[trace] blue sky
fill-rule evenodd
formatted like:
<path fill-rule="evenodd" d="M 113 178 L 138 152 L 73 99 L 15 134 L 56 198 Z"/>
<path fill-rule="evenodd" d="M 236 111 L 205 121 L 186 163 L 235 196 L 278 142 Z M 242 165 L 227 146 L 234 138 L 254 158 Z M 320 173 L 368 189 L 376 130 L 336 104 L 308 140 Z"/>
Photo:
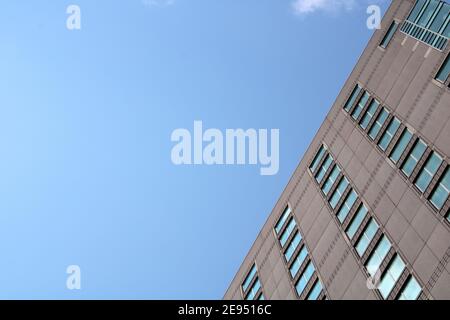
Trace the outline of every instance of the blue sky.
<path fill-rule="evenodd" d="M 15 0 L 2 2 L 0 13 L 0 216 L 0 298 L 81 299 L 106 298 L 147 299 L 154 298 L 217 299 L 221 298 L 371 35 L 373 31 L 366 29 L 366 1 L 322 0 L 294 5 L 292 0 L 175 0 L 171 3 L 135 0 Z M 261 176 L 256 166 L 174 166 L 170 159 L 172 131 L 178 128 L 192 129 L 194 120 L 202 120 L 206 128 L 280 128 L 280 170 L 276 176 Z M 71 4 L 79 4 L 82 14 L 82 30 L 70 31 L 66 28 L 66 7 Z M 79 264 L 81 271 L 81 291 L 66 289 L 66 267 Z"/>

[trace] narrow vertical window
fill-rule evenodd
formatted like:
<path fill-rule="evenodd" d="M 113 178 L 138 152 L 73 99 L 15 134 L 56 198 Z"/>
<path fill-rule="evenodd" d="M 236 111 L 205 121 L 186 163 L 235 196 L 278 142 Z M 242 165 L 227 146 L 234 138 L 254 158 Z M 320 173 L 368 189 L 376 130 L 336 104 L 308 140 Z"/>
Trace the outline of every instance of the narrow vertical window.
<path fill-rule="evenodd" d="M 386 48 L 389 44 L 393 37 L 398 27 L 398 24 L 395 20 L 390 26 L 383 39 L 380 45 L 382 48 Z"/>
<path fill-rule="evenodd" d="M 400 300 L 417 300 L 421 292 L 422 291 L 420 286 L 416 279 L 412 276 L 411 276 L 401 291 L 397 299 Z"/>
<path fill-rule="evenodd" d="M 384 259 L 388 253 L 391 247 L 391 243 L 390 242 L 384 234 L 382 238 L 379 242 L 375 248 L 373 253 L 372 253 L 370 258 L 366 264 L 366 267 L 369 273 L 372 277 L 377 273 Z"/>
<path fill-rule="evenodd" d="M 322 145 L 314 158 L 313 162 L 311 163 L 310 168 L 309 166 L 311 172 L 314 173 L 317 168 L 317 167 L 324 155 L 326 151 L 326 149 L 324 145 Z"/>
<path fill-rule="evenodd" d="M 280 232 L 286 221 L 291 212 L 290 208 L 288 206 L 283 213 L 281 217 L 277 223 L 275 227 L 275 230 L 277 234 Z"/>
<path fill-rule="evenodd" d="M 396 164 L 400 159 L 411 140 L 413 135 L 408 129 L 405 129 L 405 130 L 402 134 L 399 140 L 393 149 L 390 156 L 390 159 Z"/>
<path fill-rule="evenodd" d="M 362 89 L 359 85 L 356 85 L 356 86 L 352 92 L 352 93 L 350 97 L 347 101 L 344 107 L 344 108 L 348 113 L 349 111 L 353 105 L 357 97 Z"/>
<path fill-rule="evenodd" d="M 340 182 L 333 194 L 329 202 L 332 208 L 335 209 L 344 192 L 349 184 L 349 181 L 345 178 L 347 177 L 343 177 Z"/>
<path fill-rule="evenodd" d="M 450 193 L 450 170 L 448 167 L 439 182 L 438 185 L 431 195 L 430 202 L 439 210 L 441 210 L 445 203 Z"/>
<path fill-rule="evenodd" d="M 379 228 L 378 224 L 377 224 L 373 218 L 372 218 L 369 223 L 368 223 L 361 236 L 356 245 L 356 249 L 360 257 L 361 256 L 362 257 L 367 249 L 370 243 L 373 239 Z"/>
<path fill-rule="evenodd" d="M 383 126 L 388 117 L 389 113 L 385 108 L 383 108 L 377 118 L 375 122 L 369 132 L 369 135 L 372 140 L 376 140 L 375 139 Z"/>
<path fill-rule="evenodd" d="M 450 72 L 450 53 L 438 73 L 435 79 L 441 82 L 445 82 L 449 76 Z"/>
<path fill-rule="evenodd" d="M 425 192 L 426 189 L 429 185 L 434 176 L 438 170 L 443 161 L 441 157 L 435 152 L 432 152 L 431 156 L 429 158 L 426 162 L 424 166 L 421 170 L 416 180 L 415 184 L 417 187 L 421 192 Z"/>
<path fill-rule="evenodd" d="M 355 191 L 352 189 L 345 200 L 338 212 L 337 216 L 340 222 L 343 223 L 346 218 L 351 210 L 358 197 Z"/>
<path fill-rule="evenodd" d="M 367 110 L 362 118 L 360 122 L 360 127 L 365 130 L 366 130 L 371 120 L 378 109 L 379 105 L 379 104 L 376 100 L 372 100 Z"/>
<path fill-rule="evenodd" d="M 391 262 L 382 278 L 379 286 L 379 290 L 384 299 L 387 299 L 392 290 L 405 269 L 405 264 L 398 254 L 396 255 L 392 262 Z"/>
<path fill-rule="evenodd" d="M 398 119 L 394 117 L 390 123 L 386 130 L 382 136 L 378 145 L 383 151 L 387 151 L 386 150 L 396 133 L 399 128 L 401 123 Z"/>
<path fill-rule="evenodd" d="M 363 205 L 362 204 L 353 218 L 346 232 L 349 238 L 352 239 L 356 233 L 360 226 L 362 222 L 365 218 L 368 212 L 367 208 Z"/>
<path fill-rule="evenodd" d="M 408 155 L 407 159 L 406 160 L 401 169 L 407 177 L 410 177 L 415 168 L 423 155 L 427 147 L 425 143 L 421 140 L 419 139 L 416 143 L 414 147 Z"/>
<path fill-rule="evenodd" d="M 370 97 L 370 95 L 366 92 L 364 92 L 358 103 L 353 111 L 351 115 L 354 120 L 357 120 L 364 108 L 366 104 Z"/>

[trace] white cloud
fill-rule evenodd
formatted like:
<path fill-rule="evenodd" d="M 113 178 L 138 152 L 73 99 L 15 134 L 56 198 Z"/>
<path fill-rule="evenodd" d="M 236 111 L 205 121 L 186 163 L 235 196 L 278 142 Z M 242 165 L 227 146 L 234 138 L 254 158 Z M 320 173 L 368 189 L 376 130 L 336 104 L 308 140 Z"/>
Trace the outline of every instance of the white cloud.
<path fill-rule="evenodd" d="M 349 10 L 353 9 L 356 5 L 356 0 L 295 0 L 292 4 L 293 9 L 296 14 L 303 15 L 311 13 L 317 11 L 336 12 L 340 10 Z"/>
<path fill-rule="evenodd" d="M 175 0 L 142 0 L 143 5 L 149 7 L 163 7 L 173 5 L 175 2 Z"/>

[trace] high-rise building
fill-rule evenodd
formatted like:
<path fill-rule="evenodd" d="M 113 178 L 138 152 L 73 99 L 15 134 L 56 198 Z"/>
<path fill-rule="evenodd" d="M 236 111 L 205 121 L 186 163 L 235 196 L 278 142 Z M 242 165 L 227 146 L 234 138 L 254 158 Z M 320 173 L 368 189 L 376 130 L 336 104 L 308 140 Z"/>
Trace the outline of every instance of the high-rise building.
<path fill-rule="evenodd" d="M 450 299 L 450 76 L 449 40 L 450 36 L 450 3 L 438 0 L 393 0 L 382 22 L 381 29 L 375 32 L 268 219 L 224 296 L 226 299 Z"/>

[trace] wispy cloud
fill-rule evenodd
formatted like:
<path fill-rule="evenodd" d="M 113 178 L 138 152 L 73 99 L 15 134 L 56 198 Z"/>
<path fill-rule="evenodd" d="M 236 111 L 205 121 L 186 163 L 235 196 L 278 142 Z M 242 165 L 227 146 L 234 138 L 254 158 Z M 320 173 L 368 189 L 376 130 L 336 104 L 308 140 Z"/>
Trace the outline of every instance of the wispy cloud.
<path fill-rule="evenodd" d="M 173 5 L 175 2 L 175 0 L 142 0 L 142 4 L 147 7 L 164 7 Z"/>
<path fill-rule="evenodd" d="M 336 12 L 342 10 L 346 10 L 348 11 L 353 9 L 356 5 L 356 0 L 296 0 L 292 3 L 292 7 L 295 13 L 299 15 L 304 15 L 312 13 L 317 11 Z"/>

